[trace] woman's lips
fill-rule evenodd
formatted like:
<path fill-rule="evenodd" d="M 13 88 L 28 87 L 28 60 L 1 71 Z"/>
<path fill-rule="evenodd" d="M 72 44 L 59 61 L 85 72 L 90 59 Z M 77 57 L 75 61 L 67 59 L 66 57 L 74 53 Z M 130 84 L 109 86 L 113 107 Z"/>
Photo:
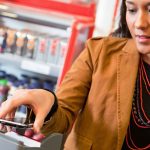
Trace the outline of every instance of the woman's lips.
<path fill-rule="evenodd" d="M 150 42 L 150 36 L 144 35 L 136 35 L 136 38 L 139 43 L 145 43 Z"/>

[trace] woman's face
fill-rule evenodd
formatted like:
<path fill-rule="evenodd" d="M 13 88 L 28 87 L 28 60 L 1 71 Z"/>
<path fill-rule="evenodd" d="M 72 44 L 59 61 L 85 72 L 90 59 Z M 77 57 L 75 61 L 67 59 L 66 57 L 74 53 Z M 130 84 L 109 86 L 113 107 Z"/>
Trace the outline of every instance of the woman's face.
<path fill-rule="evenodd" d="M 126 0 L 126 5 L 127 9 L 126 14 L 126 19 L 128 27 L 132 36 L 135 41 L 139 52 L 143 54 L 150 54 L 150 0 Z"/>

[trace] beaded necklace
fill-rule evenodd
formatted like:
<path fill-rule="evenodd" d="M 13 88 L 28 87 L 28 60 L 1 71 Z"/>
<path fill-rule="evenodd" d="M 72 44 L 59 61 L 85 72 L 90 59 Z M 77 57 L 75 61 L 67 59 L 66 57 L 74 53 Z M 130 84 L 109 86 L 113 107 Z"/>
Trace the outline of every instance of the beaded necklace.
<path fill-rule="evenodd" d="M 142 93 L 143 93 L 142 89 L 143 91 L 142 86 L 142 79 L 144 82 L 145 87 L 147 87 L 147 85 L 144 78 L 146 75 L 146 77 L 148 80 L 147 76 L 143 63 L 143 61 L 141 61 L 141 67 L 139 71 L 139 73 L 136 84 L 136 91 L 135 98 L 133 98 L 133 106 L 132 115 L 135 122 L 138 127 L 145 128 L 150 128 L 150 121 L 144 110 L 143 103 L 143 98 L 142 95 L 143 97 Z M 142 73 L 144 72 L 145 74 Z M 148 93 L 148 90 L 147 91 Z"/>
<path fill-rule="evenodd" d="M 150 99 L 150 91 L 148 89 L 150 89 L 150 82 L 148 78 L 144 64 L 142 59 L 140 59 L 140 64 L 137 78 L 136 83 L 135 92 L 134 92 L 132 108 L 131 115 L 130 125 L 129 125 L 127 134 L 125 140 L 127 147 L 132 150 L 146 150 L 150 149 L 150 144 L 148 144 L 142 147 L 143 146 L 136 146 L 139 144 L 135 144 L 135 140 L 134 142 L 132 135 L 131 128 L 133 128 L 132 124 L 133 125 L 137 127 L 135 128 L 139 128 L 141 131 L 141 129 L 150 130 L 150 119 L 146 112 L 145 111 L 143 98 L 143 88 L 147 89 L 144 92 L 146 92 L 146 95 L 147 93 Z M 141 140 L 143 140 L 142 138 Z"/>

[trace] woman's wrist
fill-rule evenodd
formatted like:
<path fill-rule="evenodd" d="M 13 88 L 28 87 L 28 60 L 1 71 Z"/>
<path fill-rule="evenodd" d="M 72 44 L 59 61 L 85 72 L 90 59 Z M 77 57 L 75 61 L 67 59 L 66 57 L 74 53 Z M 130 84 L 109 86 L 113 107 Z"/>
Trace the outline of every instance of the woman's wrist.
<path fill-rule="evenodd" d="M 54 100 L 53 104 L 51 108 L 44 121 L 45 122 L 50 120 L 53 114 L 57 111 L 58 105 L 57 97 L 56 96 L 54 92 L 47 89 L 42 89 L 45 90 L 51 93 L 50 100 L 52 97 L 52 100 Z M 29 123 L 33 122 L 35 119 L 35 115 L 33 111 L 30 107 L 27 107 L 27 115 L 26 122 Z"/>
<path fill-rule="evenodd" d="M 53 91 L 47 89 L 43 89 L 50 92 L 54 97 L 54 101 L 53 106 L 52 106 L 50 111 L 47 116 L 46 115 L 45 121 L 48 121 L 55 112 L 57 111 L 58 107 L 58 102 L 57 97 Z"/>

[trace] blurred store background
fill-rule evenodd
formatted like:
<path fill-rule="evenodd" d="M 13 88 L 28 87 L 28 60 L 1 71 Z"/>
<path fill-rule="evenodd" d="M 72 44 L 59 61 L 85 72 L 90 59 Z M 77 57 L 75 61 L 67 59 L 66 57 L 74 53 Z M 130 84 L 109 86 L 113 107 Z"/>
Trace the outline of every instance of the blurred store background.
<path fill-rule="evenodd" d="M 15 89 L 26 89 L 41 88 L 55 91 L 60 84 L 71 65 L 76 58 L 83 49 L 86 39 L 96 36 L 106 36 L 116 28 L 119 20 L 118 10 L 121 1 L 117 0 L 41 0 L 1 0 L 0 5 L 0 103 L 7 99 L 8 96 L 12 94 Z M 23 106 L 18 108 L 18 112 L 25 114 L 27 109 Z"/>

